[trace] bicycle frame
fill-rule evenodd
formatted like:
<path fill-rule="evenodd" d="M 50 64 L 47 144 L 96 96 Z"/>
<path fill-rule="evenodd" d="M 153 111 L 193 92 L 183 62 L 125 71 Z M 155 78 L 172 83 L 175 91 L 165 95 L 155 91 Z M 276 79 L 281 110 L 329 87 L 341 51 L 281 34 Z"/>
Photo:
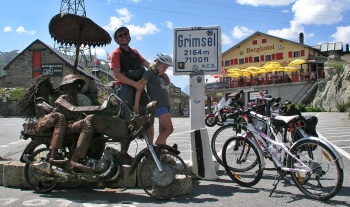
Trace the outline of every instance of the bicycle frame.
<path fill-rule="evenodd" d="M 156 164 L 158 169 L 161 176 L 165 176 L 166 174 L 166 173 L 163 168 L 158 158 L 157 157 L 156 153 L 155 153 L 153 145 L 151 144 L 147 135 L 144 131 L 142 135 L 146 143 L 147 147 L 151 154 Z M 128 112 L 130 114 L 132 113 L 130 109 L 128 107 L 126 103 L 115 94 L 112 94 L 108 97 L 107 102 L 111 101 L 110 100 L 112 96 L 113 97 L 117 99 L 124 107 Z M 143 130 L 143 127 L 141 125 L 140 130 L 139 128 L 136 132 L 135 131 L 133 136 L 137 136 L 137 134 Z M 129 147 L 128 145 L 127 149 Z"/>
<path fill-rule="evenodd" d="M 259 147 L 262 151 L 264 156 L 262 157 L 266 157 L 271 156 L 272 160 L 279 170 L 291 172 L 303 172 L 303 173 L 311 171 L 312 169 L 310 168 L 301 161 L 289 151 L 288 147 L 284 144 L 278 141 L 276 141 L 272 139 L 267 135 L 251 123 L 247 123 L 247 132 L 249 132 L 244 135 L 244 140 L 249 139 L 249 138 L 259 146 Z M 290 168 L 286 167 L 280 160 L 284 160 L 286 154 L 287 154 L 297 161 L 305 169 L 300 169 Z M 264 121 L 266 121 L 268 128 L 267 126 L 268 133 L 269 135 L 269 132 L 274 134 L 277 139 L 277 135 L 271 128 L 271 126 L 270 119 L 266 117 Z M 274 153 L 273 151 L 272 153 L 272 148 L 277 148 Z M 265 167 L 265 162 L 263 162 L 263 170 Z M 278 154 L 280 154 L 281 158 L 277 158 Z M 253 134 L 253 137 L 248 135 Z M 254 114 L 255 116 L 255 112 L 250 112 Z M 242 153 L 241 158 L 244 152 L 243 150 Z M 277 150 L 279 150 L 279 152 L 276 151 Z M 244 143 L 242 144 L 245 144 L 245 140 Z"/>

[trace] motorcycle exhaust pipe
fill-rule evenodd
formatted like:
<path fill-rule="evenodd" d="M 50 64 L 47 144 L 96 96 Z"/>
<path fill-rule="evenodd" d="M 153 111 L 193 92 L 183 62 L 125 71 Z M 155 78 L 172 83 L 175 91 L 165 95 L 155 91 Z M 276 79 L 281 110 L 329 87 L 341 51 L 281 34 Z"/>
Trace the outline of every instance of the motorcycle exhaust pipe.
<path fill-rule="evenodd" d="M 68 180 L 71 175 L 70 173 L 62 171 L 63 170 L 56 169 L 52 169 L 52 165 L 51 167 L 50 164 L 46 162 L 42 162 L 44 163 L 36 164 L 32 164 L 31 166 L 38 170 L 39 170 L 45 173 L 50 175 L 54 175 L 62 179 L 67 180 Z"/>

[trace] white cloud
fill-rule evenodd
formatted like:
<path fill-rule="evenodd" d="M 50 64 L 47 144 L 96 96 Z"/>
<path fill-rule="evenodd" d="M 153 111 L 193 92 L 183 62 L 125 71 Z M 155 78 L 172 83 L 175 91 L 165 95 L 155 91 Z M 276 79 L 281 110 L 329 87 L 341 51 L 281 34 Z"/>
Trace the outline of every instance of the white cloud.
<path fill-rule="evenodd" d="M 157 26 L 149 22 L 146 23 L 142 26 L 130 24 L 126 24 L 135 16 L 129 12 L 126 8 L 123 8 L 116 11 L 121 16 L 119 17 L 114 16 L 110 17 L 110 21 L 108 25 L 102 27 L 107 31 L 114 32 L 115 28 L 120 27 L 118 26 L 124 25 L 128 28 L 132 37 L 136 37 L 136 40 L 142 40 L 142 36 L 153 34 L 161 30 L 157 28 Z"/>
<path fill-rule="evenodd" d="M 222 40 L 222 44 L 227 45 L 232 45 L 233 43 L 232 39 L 227 35 L 224 33 L 223 32 L 221 36 Z"/>
<path fill-rule="evenodd" d="M 169 21 L 166 21 L 165 23 L 166 27 L 170 28 L 168 29 L 173 29 L 173 23 Z"/>
<path fill-rule="evenodd" d="M 307 0 L 309 1 L 301 0 L 297 0 L 293 6 L 291 10 L 295 13 L 294 18 L 297 24 L 314 24 L 318 25 L 325 24 L 332 24 L 337 23 L 341 21 L 343 17 L 342 13 L 346 8 L 350 8 L 344 3 L 350 4 L 349 0 Z"/>
<path fill-rule="evenodd" d="M 248 28 L 244 26 L 235 26 L 232 32 L 232 36 L 238 39 L 240 39 L 244 37 L 246 37 L 254 33 L 254 31 L 253 30 Z"/>
<path fill-rule="evenodd" d="M 315 33 L 306 33 L 303 25 L 313 24 L 318 25 L 324 24 L 329 25 L 334 24 L 339 22 L 343 19 L 343 15 L 344 11 L 350 9 L 350 0 L 237 0 L 237 3 L 250 5 L 255 6 L 267 5 L 270 6 L 279 6 L 288 5 L 294 3 L 292 7 L 292 12 L 294 12 L 294 18 L 290 22 L 290 27 L 286 28 L 272 30 L 268 30 L 268 34 L 282 38 L 289 39 L 298 39 L 300 33 L 303 32 L 305 40 L 308 38 L 313 37 Z M 333 39 L 344 40 L 349 40 L 345 37 L 347 33 L 349 37 L 348 28 L 346 27 L 338 27 L 337 32 L 332 35 Z M 241 37 L 246 36 L 244 32 L 246 28 L 242 27 L 235 27 L 233 32 L 233 36 L 237 37 Z M 282 10 L 281 13 L 288 13 L 288 10 Z"/>
<path fill-rule="evenodd" d="M 290 22 L 290 28 L 285 28 L 273 30 L 268 30 L 268 34 L 279 37 L 287 39 L 297 39 L 300 32 L 303 32 L 305 40 L 309 38 L 314 36 L 314 33 L 306 33 L 303 25 L 313 24 L 318 25 L 325 24 L 327 25 L 334 24 L 341 21 L 343 17 L 342 13 L 346 10 L 350 8 L 350 0 L 296 0 L 294 5 L 292 7 L 292 12 L 294 12 L 294 18 Z"/>
<path fill-rule="evenodd" d="M 25 33 L 28 31 L 26 30 L 25 30 L 23 26 L 21 26 L 17 28 L 16 32 L 19 33 Z"/>
<path fill-rule="evenodd" d="M 108 31 L 115 31 L 113 30 L 119 26 L 123 25 L 123 21 L 120 18 L 113 16 L 111 18 L 110 16 L 110 21 L 108 25 L 103 27 L 105 29 Z"/>
<path fill-rule="evenodd" d="M 333 34 L 331 36 L 335 39 L 332 41 L 336 42 L 349 43 L 350 41 L 350 26 L 346 26 L 344 27 L 337 27 L 337 31 Z"/>
<path fill-rule="evenodd" d="M 35 30 L 30 31 L 26 30 L 23 26 L 19 26 L 16 30 L 17 33 L 21 33 L 30 34 L 34 35 L 36 32 Z"/>
<path fill-rule="evenodd" d="M 268 30 L 268 32 L 267 33 L 271 35 L 286 39 L 294 39 L 298 37 L 300 32 L 304 32 L 304 30 L 303 26 L 294 21 L 291 21 L 291 25 L 289 28 L 285 28 L 273 30 Z"/>
<path fill-rule="evenodd" d="M 283 6 L 288 5 L 296 1 L 294 0 L 237 0 L 236 2 L 240 4 L 246 5 L 259 6 L 265 5 L 270 6 Z"/>
<path fill-rule="evenodd" d="M 127 9 L 128 8 L 121 8 L 123 9 L 118 9 L 116 10 L 119 15 L 121 16 L 120 19 L 125 23 L 129 22 L 134 15 L 130 13 Z"/>
<path fill-rule="evenodd" d="M 7 27 L 4 27 L 3 31 L 6 32 L 11 32 L 12 30 L 13 29 L 9 26 L 5 26 Z"/>
<path fill-rule="evenodd" d="M 137 41 L 138 40 L 142 40 L 142 37 L 146 35 L 154 34 L 159 31 L 161 31 L 153 24 L 148 22 L 143 25 L 144 26 L 132 25 L 125 25 L 129 28 L 131 36 L 136 36 Z"/>

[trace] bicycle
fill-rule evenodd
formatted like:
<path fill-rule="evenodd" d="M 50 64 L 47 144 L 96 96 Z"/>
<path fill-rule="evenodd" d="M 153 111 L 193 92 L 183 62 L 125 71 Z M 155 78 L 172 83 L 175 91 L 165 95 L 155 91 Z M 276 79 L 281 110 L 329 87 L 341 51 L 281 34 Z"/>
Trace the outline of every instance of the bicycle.
<path fill-rule="evenodd" d="M 243 136 L 233 136 L 226 141 L 223 147 L 223 153 L 222 158 L 225 170 L 231 179 L 242 186 L 249 187 L 253 186 L 261 180 L 264 170 L 275 170 L 279 175 L 269 196 L 271 196 L 281 179 L 290 173 L 292 179 L 300 191 L 310 198 L 321 200 L 328 200 L 335 196 L 341 189 L 343 181 L 343 173 L 344 165 L 342 159 L 338 153 L 328 141 L 315 137 L 309 137 L 300 127 L 295 128 L 300 120 L 299 115 L 270 117 L 258 114 L 249 110 L 249 118 L 257 120 L 260 124 L 253 125 L 251 121 L 242 127 L 247 133 Z M 277 122 L 287 129 L 284 133 L 290 133 L 290 138 L 295 129 L 302 137 L 297 140 L 286 139 L 284 134 L 274 128 L 273 122 Z M 265 158 L 270 159 L 274 165 L 274 168 L 266 168 Z"/>
<path fill-rule="evenodd" d="M 214 133 L 211 140 L 211 147 L 212 153 L 214 157 L 219 164 L 223 166 L 223 164 L 222 159 L 221 159 L 223 146 L 226 140 L 235 135 L 243 133 L 241 125 L 249 121 L 249 118 L 247 114 L 247 110 L 253 110 L 258 112 L 259 113 L 263 113 L 265 106 L 263 103 L 262 105 L 258 105 L 250 108 L 246 106 L 241 106 L 234 111 L 235 112 L 230 115 L 231 120 L 232 118 L 234 122 L 228 123 L 218 128 Z M 279 102 L 280 98 L 278 100 L 274 100 L 274 103 Z"/>
<path fill-rule="evenodd" d="M 242 112 L 240 109 L 236 109 L 230 116 L 231 120 L 232 118 L 234 122 L 228 123 L 218 128 L 214 133 L 211 140 L 211 147 L 212 153 L 214 157 L 220 165 L 223 165 L 222 158 L 221 160 L 223 146 L 226 140 L 233 136 L 234 135 L 240 132 L 240 123 L 248 122 L 247 117 L 244 117 Z"/>
<path fill-rule="evenodd" d="M 211 140 L 211 146 L 212 154 L 219 164 L 223 166 L 222 159 L 221 160 L 223 145 L 226 140 L 233 136 L 244 132 L 240 126 L 240 125 L 245 123 L 249 121 L 249 117 L 248 116 L 249 110 L 255 111 L 259 114 L 267 114 L 267 113 L 271 116 L 270 108 L 266 109 L 266 104 L 261 104 L 263 105 L 258 105 L 251 107 L 244 106 L 240 110 L 236 110 L 231 116 L 234 121 L 218 128 L 214 133 Z M 287 107 L 290 108 L 290 103 L 284 104 L 278 104 L 281 100 L 280 96 L 275 98 L 265 98 L 263 99 L 265 103 L 268 103 L 268 107 L 273 108 L 274 116 L 285 113 Z M 277 120 L 276 122 L 272 123 L 277 131 L 285 136 L 286 136 L 286 132 L 284 124 L 280 125 Z M 292 139 L 294 141 L 304 136 L 298 132 L 293 134 Z M 301 113 L 294 112 L 291 114 L 299 114 Z M 275 106 L 271 107 L 272 103 Z M 304 122 L 304 128 L 306 125 Z"/>

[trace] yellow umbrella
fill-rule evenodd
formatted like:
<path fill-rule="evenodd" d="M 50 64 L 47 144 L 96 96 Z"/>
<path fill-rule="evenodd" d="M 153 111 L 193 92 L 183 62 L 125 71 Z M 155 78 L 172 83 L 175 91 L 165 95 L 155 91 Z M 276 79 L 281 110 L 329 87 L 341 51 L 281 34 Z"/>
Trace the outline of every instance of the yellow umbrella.
<path fill-rule="evenodd" d="M 238 68 L 232 68 L 227 70 L 228 73 L 231 73 L 236 72 L 241 70 Z"/>
<path fill-rule="evenodd" d="M 238 78 L 242 75 L 238 74 L 230 73 L 226 76 L 233 78 Z"/>
<path fill-rule="evenodd" d="M 281 67 L 281 64 L 278 62 L 270 62 L 266 63 L 263 67 L 267 69 L 273 69 Z"/>
<path fill-rule="evenodd" d="M 300 59 L 296 59 L 292 61 L 287 65 L 290 66 L 295 66 L 303 64 L 307 63 L 306 62 L 306 60 Z"/>
<path fill-rule="evenodd" d="M 267 69 L 263 68 L 260 69 L 256 72 L 261 73 L 268 73 L 269 71 Z"/>
<path fill-rule="evenodd" d="M 249 67 L 247 67 L 246 70 L 248 70 L 255 71 L 261 69 L 259 67 L 251 66 Z"/>

